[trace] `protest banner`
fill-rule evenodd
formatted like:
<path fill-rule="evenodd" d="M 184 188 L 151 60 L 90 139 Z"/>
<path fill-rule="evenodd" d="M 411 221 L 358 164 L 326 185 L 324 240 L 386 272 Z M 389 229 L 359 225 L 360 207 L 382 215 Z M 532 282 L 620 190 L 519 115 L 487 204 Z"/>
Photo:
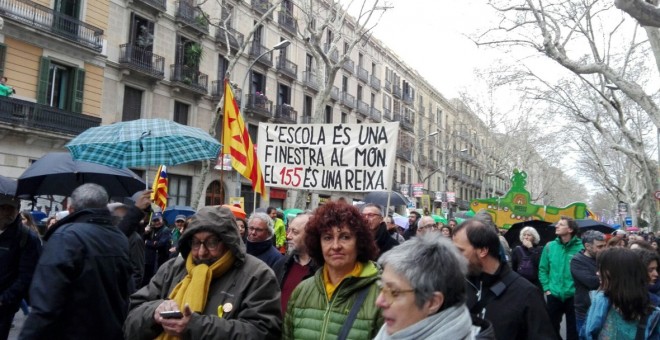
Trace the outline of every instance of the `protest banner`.
<path fill-rule="evenodd" d="M 302 124 L 298 125 L 259 123 L 257 150 L 266 186 L 292 189 L 329 190 L 352 192 L 386 191 L 391 189 L 396 157 L 397 141 L 399 122 L 388 122 L 375 124 Z"/>

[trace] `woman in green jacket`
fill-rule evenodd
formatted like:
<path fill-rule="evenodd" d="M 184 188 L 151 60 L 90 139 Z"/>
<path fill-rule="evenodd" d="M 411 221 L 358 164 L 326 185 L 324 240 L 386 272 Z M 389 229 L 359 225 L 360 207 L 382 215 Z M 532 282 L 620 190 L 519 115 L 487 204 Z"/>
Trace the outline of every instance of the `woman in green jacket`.
<path fill-rule="evenodd" d="M 377 256 L 377 249 L 367 223 L 356 208 L 348 204 L 337 202 L 329 202 L 318 208 L 307 224 L 305 242 L 310 256 L 321 266 L 314 276 L 300 283 L 290 298 L 285 316 L 283 334 L 283 339 L 372 339 L 384 322 L 375 303 L 379 290 L 377 285 L 378 269 L 372 261 Z"/>

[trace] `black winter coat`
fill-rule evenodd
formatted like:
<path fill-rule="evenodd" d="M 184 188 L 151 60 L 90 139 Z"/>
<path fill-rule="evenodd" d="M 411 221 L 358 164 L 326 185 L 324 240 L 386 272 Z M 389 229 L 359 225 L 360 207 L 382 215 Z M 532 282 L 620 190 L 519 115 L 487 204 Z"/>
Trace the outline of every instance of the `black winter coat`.
<path fill-rule="evenodd" d="M 485 317 L 494 327 L 496 338 L 502 340 L 521 340 L 525 339 L 550 340 L 559 339 L 558 335 L 553 328 L 546 310 L 544 301 L 541 291 L 535 286 L 515 272 L 512 273 L 514 279 L 504 290 L 500 295 L 496 296 L 491 288 L 501 287 L 500 283 L 505 276 L 512 271 L 508 265 L 501 264 L 499 269 L 492 275 L 484 273 L 477 277 L 469 277 L 466 281 L 467 305 L 471 312 L 474 305 L 478 302 L 477 295 L 480 286 L 483 300 L 492 298 L 485 308 Z"/>
<path fill-rule="evenodd" d="M 291 266 L 295 260 L 292 254 L 288 254 L 276 262 L 273 266 L 273 270 L 277 278 L 280 287 L 281 289 L 282 285 Z M 316 271 L 319 267 L 315 265 L 313 260 L 308 263 L 308 272 L 303 278 L 303 280 L 313 276 Z"/>
<path fill-rule="evenodd" d="M 34 271 L 40 256 L 42 248 L 40 239 L 36 234 L 20 224 L 20 214 L 16 219 L 8 226 L 4 232 L 0 234 L 0 302 L 3 308 L 0 312 L 15 313 L 21 300 L 26 297 L 32 280 Z M 6 311 L 5 312 L 5 308 L 10 308 Z"/>
<path fill-rule="evenodd" d="M 599 280 L 596 274 L 597 268 L 597 263 L 595 258 L 588 257 L 584 254 L 585 250 L 582 250 L 572 258 L 570 264 L 570 269 L 575 285 L 574 305 L 576 315 L 584 317 L 585 318 L 591 304 L 589 293 L 592 290 L 596 290 L 599 286 Z"/>
<path fill-rule="evenodd" d="M 19 339 L 123 339 L 122 326 L 127 314 L 129 291 L 131 286 L 130 265 L 128 258 L 128 242 L 125 235 L 113 224 L 108 209 L 90 209 L 77 212 L 68 216 L 58 225 L 50 229 L 45 236 L 46 243 L 43 254 L 38 263 L 30 293 L 32 308 Z"/>
<path fill-rule="evenodd" d="M 379 250 L 379 256 L 383 254 L 399 244 L 399 242 L 393 238 L 391 236 L 387 231 L 386 224 L 382 221 L 379 227 L 374 238 L 377 246 Z"/>

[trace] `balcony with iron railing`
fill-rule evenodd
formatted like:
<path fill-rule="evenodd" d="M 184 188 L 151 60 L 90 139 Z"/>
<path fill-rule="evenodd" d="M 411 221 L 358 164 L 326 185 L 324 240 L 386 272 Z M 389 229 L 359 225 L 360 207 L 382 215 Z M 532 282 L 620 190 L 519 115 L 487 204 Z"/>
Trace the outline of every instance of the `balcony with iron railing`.
<path fill-rule="evenodd" d="M 297 123 L 297 111 L 295 111 L 293 107 L 288 104 L 283 104 L 281 105 L 277 105 L 276 108 L 274 117 L 276 123 L 295 124 Z"/>
<path fill-rule="evenodd" d="M 353 74 L 355 68 L 354 67 L 354 63 L 352 60 L 348 59 L 343 63 L 342 68 L 352 74 Z"/>
<path fill-rule="evenodd" d="M 257 116 L 262 118 L 267 119 L 273 118 L 272 109 L 272 102 L 263 94 L 248 94 L 247 97 L 247 101 L 245 107 L 246 113 L 250 113 Z"/>
<path fill-rule="evenodd" d="M 397 84 L 394 84 L 392 93 L 395 98 L 400 99 L 402 95 L 401 86 Z"/>
<path fill-rule="evenodd" d="M 272 6 L 272 4 L 267 0 L 251 0 L 251 5 L 252 9 L 262 15 L 266 13 Z"/>
<path fill-rule="evenodd" d="M 276 66 L 277 70 L 281 72 L 282 74 L 290 77 L 294 79 L 298 78 L 297 77 L 297 65 L 291 61 L 287 59 L 283 56 L 281 55 L 276 58 Z"/>
<path fill-rule="evenodd" d="M 369 83 L 369 74 L 367 70 L 362 67 L 358 66 L 357 69 L 357 75 L 358 79 L 362 81 L 367 84 Z"/>
<path fill-rule="evenodd" d="M 385 90 L 391 93 L 392 93 L 392 85 L 391 81 L 386 79 L 385 81 L 385 85 L 384 86 Z"/>
<path fill-rule="evenodd" d="M 412 149 L 408 147 L 399 147 L 398 149 L 397 147 L 396 153 L 397 157 L 401 158 L 410 162 L 411 161 L 412 151 L 411 152 Z"/>
<path fill-rule="evenodd" d="M 330 95 L 331 99 L 335 101 L 339 101 L 340 99 L 339 89 L 337 86 L 333 86 L 333 87 L 331 90 Z"/>
<path fill-rule="evenodd" d="M 370 112 L 369 109 L 369 105 L 365 102 L 361 100 L 357 100 L 357 112 L 365 116 L 368 116 Z"/>
<path fill-rule="evenodd" d="M 410 93 L 404 93 L 402 98 L 403 102 L 407 105 L 413 105 L 414 101 L 414 98 L 412 94 Z"/>
<path fill-rule="evenodd" d="M 181 64 L 172 64 L 171 67 L 170 79 L 173 83 L 200 95 L 206 95 L 208 92 L 208 76 L 205 74 L 200 72 L 195 68 Z"/>
<path fill-rule="evenodd" d="M 270 53 L 268 48 L 258 43 L 253 43 L 250 49 L 249 54 L 251 58 L 256 58 L 263 54 L 263 53 L 268 52 L 256 61 L 268 67 L 273 67 L 272 56 L 272 50 Z"/>
<path fill-rule="evenodd" d="M 389 108 L 383 108 L 383 118 L 389 121 L 392 121 L 392 110 Z"/>
<path fill-rule="evenodd" d="M 285 11 L 282 11 L 278 12 L 278 23 L 281 28 L 290 33 L 295 35 L 297 32 L 297 21 L 289 12 Z"/>
<path fill-rule="evenodd" d="M 2 0 L 0 3 L 0 17 L 12 21 L 26 25 L 30 28 L 39 30 L 67 40 L 100 53 L 103 47 L 103 37 L 104 31 L 101 29 L 70 16 L 57 12 L 50 8 L 29 0 Z"/>
<path fill-rule="evenodd" d="M 318 91 L 319 87 L 315 73 L 312 71 L 303 71 L 303 82 L 304 86 L 306 86 L 316 91 Z"/>
<path fill-rule="evenodd" d="M 381 87 L 381 80 L 372 74 L 370 77 L 370 84 L 373 89 L 377 91 L 380 91 Z"/>
<path fill-rule="evenodd" d="M 178 1 L 176 10 L 175 21 L 180 24 L 185 28 L 189 28 L 199 34 L 208 34 L 209 30 L 209 25 L 208 20 L 205 16 L 203 12 L 198 8 L 187 1 Z"/>
<path fill-rule="evenodd" d="M 352 95 L 346 92 L 341 92 L 341 103 L 346 106 L 352 109 L 356 108 L 355 107 L 355 97 Z"/>
<path fill-rule="evenodd" d="M 370 109 L 370 115 L 371 119 L 375 122 L 380 123 L 382 119 L 381 118 L 381 111 L 372 106 Z"/>
<path fill-rule="evenodd" d="M 120 48 L 119 63 L 121 67 L 135 71 L 151 78 L 160 80 L 164 78 L 164 57 L 157 55 L 150 51 L 142 47 L 137 46 L 134 44 L 123 44 L 119 46 Z"/>
<path fill-rule="evenodd" d="M 213 101 L 219 101 L 224 94 L 224 80 L 216 80 L 212 81 L 212 85 L 211 96 Z M 242 90 L 238 88 L 232 88 L 233 93 L 235 101 L 240 108 L 242 97 Z"/>
<path fill-rule="evenodd" d="M 138 4 L 143 4 L 148 6 L 161 12 L 166 12 L 166 0 L 136 0 L 138 1 L 134 1 Z"/>
<path fill-rule="evenodd" d="M 399 121 L 400 123 L 400 127 L 401 127 L 406 130 L 412 132 L 414 132 L 414 119 L 413 121 L 410 117 L 400 114 L 394 114 L 393 120 L 395 121 Z"/>
<path fill-rule="evenodd" d="M 101 122 L 101 118 L 79 113 L 63 110 L 50 106 L 8 97 L 0 97 L 0 124 L 8 124 L 14 129 L 25 128 L 23 129 L 38 130 L 53 133 L 75 136 L 92 127 L 100 126 Z"/>
<path fill-rule="evenodd" d="M 230 46 L 235 49 L 238 49 L 243 43 L 244 39 L 244 35 L 236 30 L 230 27 L 225 28 L 221 27 L 216 27 L 216 43 L 223 46 L 226 46 L 228 40 Z"/>

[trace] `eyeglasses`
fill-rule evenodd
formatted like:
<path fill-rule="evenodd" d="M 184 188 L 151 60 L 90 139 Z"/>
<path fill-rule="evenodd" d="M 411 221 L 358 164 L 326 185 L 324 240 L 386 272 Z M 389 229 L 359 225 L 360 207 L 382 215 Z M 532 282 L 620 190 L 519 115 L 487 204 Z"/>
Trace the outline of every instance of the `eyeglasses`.
<path fill-rule="evenodd" d="M 418 226 L 418 230 L 424 230 L 426 228 L 430 228 L 428 229 L 434 230 L 438 229 L 436 225 L 434 224 L 426 224 L 428 225 Z"/>
<path fill-rule="evenodd" d="M 367 218 L 380 217 L 383 217 L 379 214 L 375 213 L 362 213 L 362 217 L 363 216 Z"/>
<path fill-rule="evenodd" d="M 248 227 L 248 231 L 251 232 L 261 233 L 266 231 L 266 229 L 264 228 Z"/>
<path fill-rule="evenodd" d="M 213 250 L 217 249 L 220 243 L 220 241 L 216 238 L 210 238 L 204 241 L 202 241 L 193 238 L 191 241 L 191 245 L 192 249 L 196 250 L 200 249 L 202 245 L 208 250 Z"/>
<path fill-rule="evenodd" d="M 413 293 L 417 290 L 413 289 L 405 290 L 396 289 L 393 289 L 384 285 L 382 281 L 378 280 L 377 282 L 377 286 L 379 287 L 381 293 L 382 293 L 385 300 L 388 304 L 390 304 L 396 299 L 403 294 L 412 293 Z"/>

